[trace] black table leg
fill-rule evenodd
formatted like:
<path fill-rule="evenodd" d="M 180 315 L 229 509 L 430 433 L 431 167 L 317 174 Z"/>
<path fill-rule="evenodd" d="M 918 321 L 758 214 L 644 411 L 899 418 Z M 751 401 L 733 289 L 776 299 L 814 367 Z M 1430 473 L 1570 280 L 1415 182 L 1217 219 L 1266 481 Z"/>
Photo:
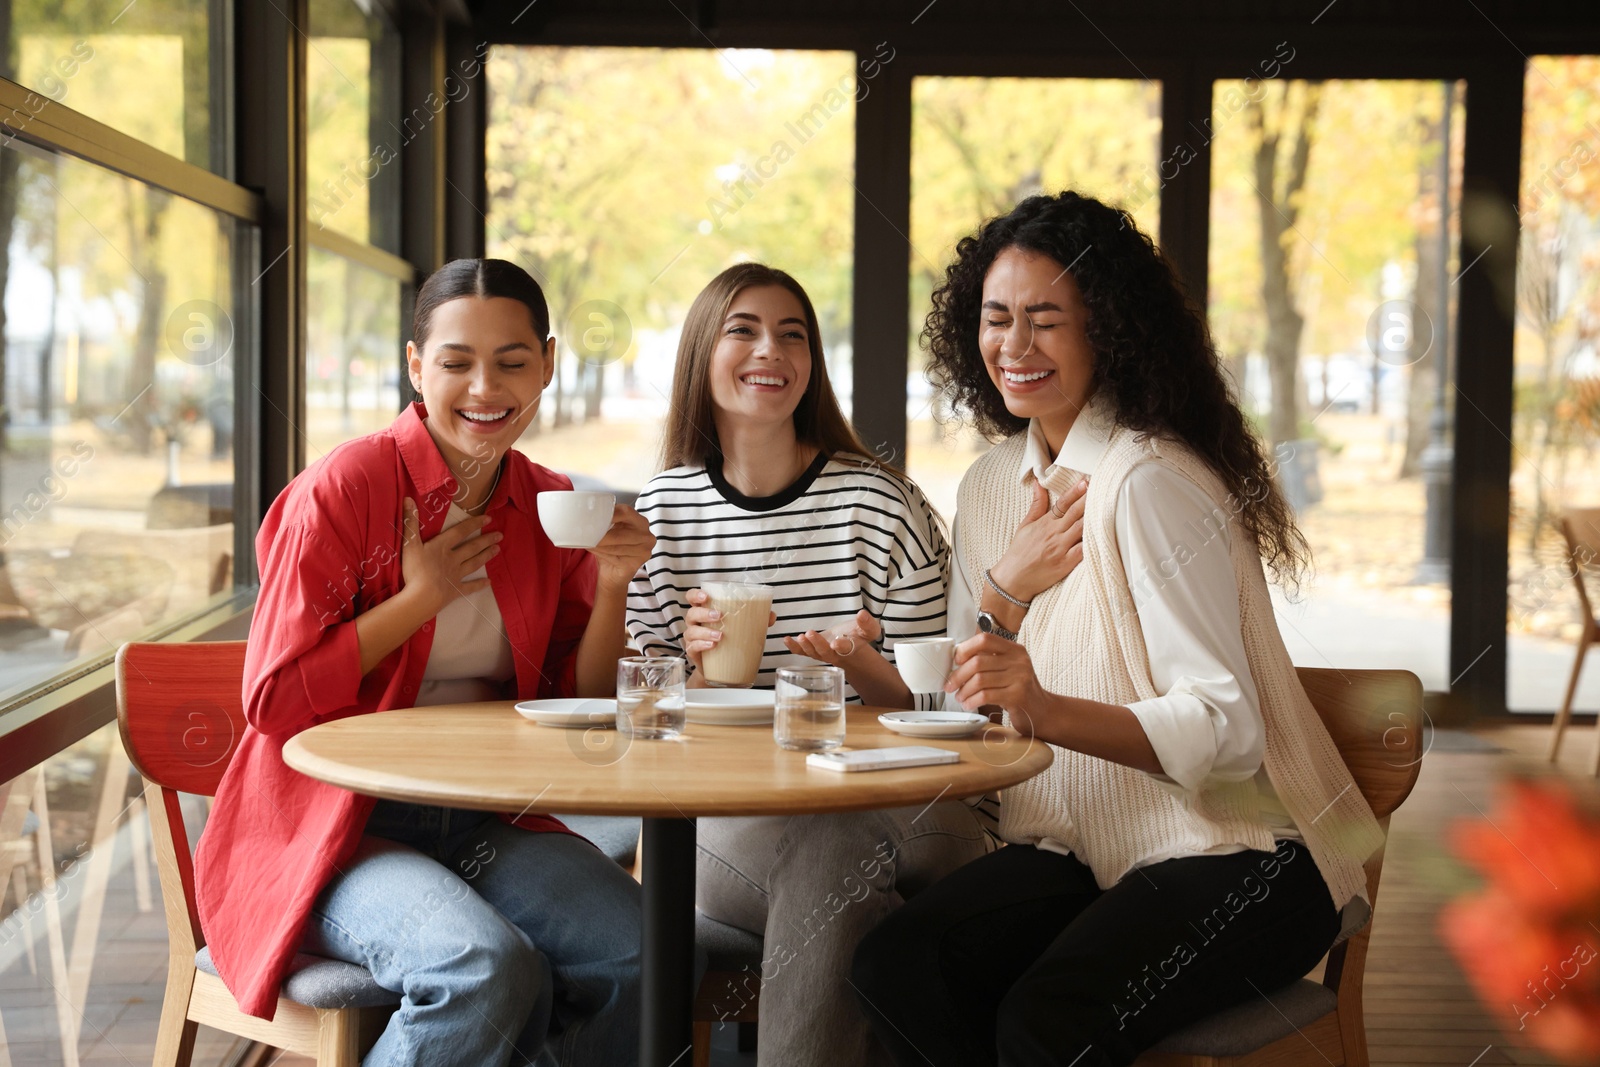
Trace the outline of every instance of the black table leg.
<path fill-rule="evenodd" d="M 640 1067 L 689 1067 L 694 960 L 695 820 L 678 818 L 644 818 L 642 827 L 643 897 L 642 994 Z"/>

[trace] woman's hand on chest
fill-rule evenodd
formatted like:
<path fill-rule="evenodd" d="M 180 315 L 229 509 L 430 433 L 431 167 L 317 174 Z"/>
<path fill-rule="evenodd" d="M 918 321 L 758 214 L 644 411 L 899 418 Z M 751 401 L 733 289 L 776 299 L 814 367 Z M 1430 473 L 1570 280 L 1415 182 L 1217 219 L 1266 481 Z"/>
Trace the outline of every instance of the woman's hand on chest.
<path fill-rule="evenodd" d="M 466 577 L 483 566 L 500 551 L 501 532 L 485 530 L 489 516 L 473 516 L 426 540 L 421 537 L 418 512 L 414 500 L 405 500 L 404 534 L 401 557 L 404 593 L 415 599 L 429 618 L 457 598 L 489 587 L 488 577 L 467 581 Z"/>
<path fill-rule="evenodd" d="M 1012 596 L 1028 602 L 1066 578 L 1083 560 L 1083 522 L 1088 479 L 1065 491 L 1052 506 L 1047 489 L 1035 482 L 1033 486 L 1033 501 L 1002 557 L 990 569 L 992 580 Z"/>

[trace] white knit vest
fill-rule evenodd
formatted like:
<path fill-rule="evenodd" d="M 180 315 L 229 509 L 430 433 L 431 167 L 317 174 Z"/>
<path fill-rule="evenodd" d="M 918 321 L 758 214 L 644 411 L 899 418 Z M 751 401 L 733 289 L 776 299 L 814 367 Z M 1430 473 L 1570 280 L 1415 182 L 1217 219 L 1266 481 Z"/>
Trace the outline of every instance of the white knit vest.
<path fill-rule="evenodd" d="M 1227 490 L 1205 462 L 1176 441 L 1140 440 L 1135 433 L 1118 427 L 1093 475 L 1085 502 L 1083 562 L 1070 576 L 1035 599 L 1019 634 L 1045 691 L 1119 705 L 1156 697 L 1146 648 L 1116 539 L 1116 504 L 1124 481 L 1139 461 L 1158 455 L 1203 490 L 1215 504 L 1215 522 L 1228 521 L 1245 648 L 1266 728 L 1265 771 L 1301 832 L 1338 908 L 1366 893 L 1362 862 L 1382 844 L 1382 832 L 1302 687 L 1279 633 L 1255 541 L 1239 524 Z M 1092 869 L 1101 888 L 1108 888 L 1141 863 L 1230 844 L 1271 851 L 1273 838 L 1261 815 L 1254 781 L 1209 783 L 1181 797 L 1138 770 L 1052 745 L 1056 761 L 1047 771 L 1003 793 L 1000 835 L 1012 843 L 1059 842 Z M 1033 479 L 1018 478 L 1027 435 L 1021 432 L 992 448 L 964 476 L 957 499 L 962 560 L 973 589 L 982 588 L 982 571 L 997 562 L 1030 506 Z M 1047 481 L 1052 499 L 1079 479 L 1058 469 Z M 1166 568 L 1184 566 L 1191 547 L 1178 543 Z"/>

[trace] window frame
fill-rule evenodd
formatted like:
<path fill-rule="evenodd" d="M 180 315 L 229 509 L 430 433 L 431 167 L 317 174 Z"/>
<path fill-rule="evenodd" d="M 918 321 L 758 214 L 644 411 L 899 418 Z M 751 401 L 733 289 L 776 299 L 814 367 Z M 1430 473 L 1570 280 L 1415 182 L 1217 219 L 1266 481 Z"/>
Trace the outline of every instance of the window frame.
<path fill-rule="evenodd" d="M 1143 75 L 1162 84 L 1162 159 L 1211 114 L 1213 82 L 1241 77 L 1285 39 L 1297 49 L 1291 76 L 1297 80 L 1417 79 L 1465 83 L 1464 189 L 1518 203 L 1524 68 L 1529 55 L 1600 53 L 1600 24 L 1575 27 L 1540 11 L 1509 21 L 1453 24 L 1443 33 L 1432 23 L 1366 18 L 1337 9 L 1313 32 L 1299 13 L 1231 19 L 1221 13 L 1142 24 L 1080 8 L 1030 17 L 1026 34 L 999 33 L 979 14 L 944 11 L 925 19 L 807 25 L 748 13 L 723 15 L 711 6 L 611 21 L 551 4 L 517 14 L 486 10 L 477 23 L 492 43 L 585 46 L 853 49 L 859 61 L 871 58 L 876 41 L 888 39 L 898 52 L 857 107 L 854 327 L 857 351 L 876 354 L 852 364 L 856 396 L 899 396 L 904 388 L 909 331 L 909 279 L 903 263 L 909 232 L 911 81 L 916 75 L 1094 77 Z M 1510 444 L 1513 316 L 1495 304 L 1494 292 L 1515 283 L 1515 241 L 1509 257 L 1463 233 L 1462 262 L 1487 253 L 1461 280 L 1456 322 L 1458 391 L 1475 399 L 1453 412 L 1450 689 L 1427 694 L 1429 715 L 1440 725 L 1507 717 L 1507 635 Z M 1207 299 L 1211 154 L 1207 143 L 1163 190 L 1158 241 L 1202 311 Z M 887 458 L 904 458 L 906 430 L 903 402 L 854 412 L 857 430 Z"/>
<path fill-rule="evenodd" d="M 442 264 L 446 246 L 464 255 L 482 247 L 482 208 L 470 201 L 447 212 L 446 187 L 469 182 L 459 160 L 445 157 L 445 145 L 478 149 L 463 162 L 482 161 L 482 83 L 473 85 L 474 106 L 458 108 L 460 121 L 441 113 L 424 133 L 403 146 L 398 166 L 403 199 L 400 226 L 401 255 L 311 225 L 307 216 L 305 83 L 308 0 L 210 0 L 213 46 L 224 61 L 213 65 L 213 102 L 225 119 L 227 153 L 219 159 L 220 174 L 181 160 L 10 80 L 0 78 L 0 136 L 17 138 L 46 151 L 66 154 L 185 198 L 246 223 L 252 237 L 238 253 L 254 278 L 244 289 L 236 336 L 252 339 L 240 352 L 235 370 L 235 589 L 213 605 L 144 634 L 146 642 L 245 639 L 256 599 L 254 532 L 271 501 L 306 464 L 304 443 L 294 429 L 304 420 L 305 256 L 311 246 L 351 260 L 401 282 L 402 343 L 406 338 L 411 303 L 420 276 Z M 114 653 L 108 651 L 0 703 L 0 782 L 9 781 L 115 718 Z M 448 2 L 378 0 L 377 5 L 401 33 L 401 113 L 431 92 L 445 97 L 446 58 L 477 50 L 464 10 Z"/>

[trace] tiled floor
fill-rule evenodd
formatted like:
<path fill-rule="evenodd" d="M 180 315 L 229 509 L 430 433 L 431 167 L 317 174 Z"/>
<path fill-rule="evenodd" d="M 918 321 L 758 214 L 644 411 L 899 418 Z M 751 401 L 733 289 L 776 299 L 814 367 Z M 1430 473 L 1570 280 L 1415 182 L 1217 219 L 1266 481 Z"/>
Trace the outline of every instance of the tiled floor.
<path fill-rule="evenodd" d="M 1442 732 L 1434 738 L 1415 793 L 1394 816 L 1366 977 L 1366 1014 L 1373 1065 L 1450 1064 L 1542 1064 L 1556 1062 L 1531 1051 L 1514 1035 L 1503 1034 L 1473 997 L 1457 967 L 1437 939 L 1436 914 L 1440 903 L 1467 885 L 1463 872 L 1449 860 L 1442 843 L 1445 828 L 1455 820 L 1491 806 L 1494 781 L 1519 766 L 1542 770 L 1548 727 L 1509 726 L 1472 735 Z M 76 962 L 89 964 L 87 996 L 64 1008 L 73 985 L 71 953 L 85 909 L 63 903 L 60 969 L 56 965 L 43 918 L 33 919 L 34 967 L 19 949 L 28 934 L 17 921 L 0 924 L 0 986 L 0 1016 L 8 1043 L 0 1047 L 0 1067 L 54 1067 L 68 1063 L 142 1065 L 150 1061 L 165 970 L 165 934 L 158 889 L 153 890 L 151 910 L 139 910 L 125 834 L 112 844 L 112 872 L 91 959 Z M 1591 727 L 1568 736 L 1560 767 L 1570 780 L 1595 788 L 1584 771 L 1594 739 Z M 234 1044 L 227 1036 L 203 1030 L 194 1063 L 220 1064 Z M 717 1036 L 714 1062 L 724 1067 L 755 1062 L 752 1055 L 737 1055 L 731 1030 Z M 76 1061 L 63 1054 L 60 1021 L 64 1015 L 76 1041 Z M 282 1067 L 305 1067 L 310 1061 L 285 1055 L 273 1061 Z"/>

